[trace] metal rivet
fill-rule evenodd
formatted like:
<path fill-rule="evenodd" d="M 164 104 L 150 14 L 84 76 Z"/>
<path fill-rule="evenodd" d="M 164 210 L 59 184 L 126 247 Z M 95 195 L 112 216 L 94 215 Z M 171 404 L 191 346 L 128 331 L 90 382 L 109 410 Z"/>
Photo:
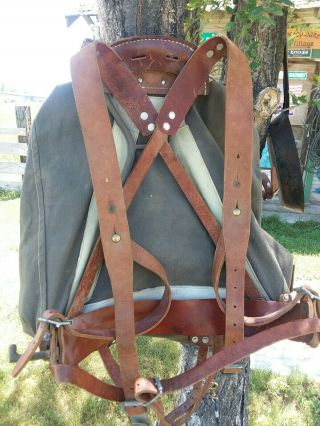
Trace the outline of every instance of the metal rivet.
<path fill-rule="evenodd" d="M 119 234 L 115 233 L 114 235 L 113 233 L 112 240 L 115 244 L 116 243 L 120 242 L 121 238 Z"/>
<path fill-rule="evenodd" d="M 47 342 L 48 341 L 50 340 L 50 333 L 49 332 L 45 332 L 44 337 L 43 335 L 43 340 Z"/>
<path fill-rule="evenodd" d="M 176 116 L 175 112 L 174 111 L 170 111 L 168 115 L 171 120 L 174 120 Z"/>
<path fill-rule="evenodd" d="M 145 120 L 149 119 L 147 118 L 149 117 L 147 112 L 143 112 L 140 114 L 140 118 L 145 121 Z"/>
<path fill-rule="evenodd" d="M 224 44 L 223 43 L 218 43 L 220 44 L 217 44 L 216 48 L 219 52 L 220 51 L 224 49 Z"/>
<path fill-rule="evenodd" d="M 193 343 L 198 343 L 199 339 L 197 336 L 193 336 L 191 340 Z"/>
<path fill-rule="evenodd" d="M 166 83 L 166 80 L 162 80 L 161 83 L 163 85 L 167 84 Z"/>
<path fill-rule="evenodd" d="M 284 294 L 282 297 L 283 301 L 285 302 L 289 302 L 290 300 L 290 295 L 288 294 Z"/>
<path fill-rule="evenodd" d="M 144 82 L 143 81 L 143 80 L 140 76 L 138 79 L 139 84 L 140 83 Z"/>
<path fill-rule="evenodd" d="M 170 126 L 171 127 L 169 123 L 165 122 L 164 124 L 163 122 L 163 129 L 167 131 L 170 130 Z"/>
<path fill-rule="evenodd" d="M 147 127 L 148 130 L 150 131 L 154 131 L 155 127 L 155 124 L 153 123 L 149 123 Z"/>
<path fill-rule="evenodd" d="M 209 338 L 208 337 L 204 337 L 203 336 L 202 341 L 204 344 L 208 344 L 209 342 Z"/>
<path fill-rule="evenodd" d="M 235 216 L 239 216 L 241 214 L 241 210 L 237 207 L 238 208 L 233 209 L 233 215 Z"/>
<path fill-rule="evenodd" d="M 208 50 L 210 51 L 207 51 L 206 55 L 209 59 L 210 58 L 214 56 L 214 51 L 213 50 Z"/>

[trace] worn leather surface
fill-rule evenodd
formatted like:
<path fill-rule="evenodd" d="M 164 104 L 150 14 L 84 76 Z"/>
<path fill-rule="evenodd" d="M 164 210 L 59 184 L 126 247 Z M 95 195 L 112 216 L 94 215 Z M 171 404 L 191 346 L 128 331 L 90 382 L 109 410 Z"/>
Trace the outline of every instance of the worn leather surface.
<path fill-rule="evenodd" d="M 301 168 L 295 141 L 289 118 L 288 111 L 283 111 L 270 123 L 268 130 L 270 137 L 271 158 L 276 167 L 277 177 L 279 185 L 279 192 L 281 203 L 286 208 L 303 213 L 304 209 L 304 194 Z"/>
<path fill-rule="evenodd" d="M 287 46 L 285 44 L 283 63 L 283 92 L 284 94 L 283 111 L 271 122 L 268 128 L 268 132 L 270 136 L 269 147 L 272 161 L 275 166 L 279 188 L 280 200 L 283 206 L 294 211 L 304 212 L 304 192 L 302 175 L 299 157 L 295 140 L 289 117 L 289 109 L 290 103 Z"/>
<path fill-rule="evenodd" d="M 168 91 L 188 60 L 196 49 L 195 45 L 186 41 L 177 39 L 173 37 L 154 36 L 148 37 L 135 36 L 116 41 L 112 46 L 130 70 L 131 70 L 139 84 L 149 95 L 165 95 Z M 199 90 L 198 95 L 203 95 L 208 93 L 208 83 L 206 82 Z"/>

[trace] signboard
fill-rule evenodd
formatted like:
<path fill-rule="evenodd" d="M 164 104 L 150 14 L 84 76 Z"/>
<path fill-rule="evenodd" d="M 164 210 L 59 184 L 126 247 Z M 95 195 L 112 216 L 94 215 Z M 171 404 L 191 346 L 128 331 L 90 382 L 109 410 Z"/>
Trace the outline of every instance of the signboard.
<path fill-rule="evenodd" d="M 289 44 L 288 55 L 289 57 L 302 58 L 308 58 L 319 59 L 320 55 L 320 31 L 319 27 L 310 28 L 302 30 L 297 28 L 289 28 L 288 31 Z"/>
<path fill-rule="evenodd" d="M 288 71 L 288 75 L 289 79 L 296 80 L 307 80 L 308 78 L 308 72 L 306 71 Z M 279 75 L 279 79 L 282 80 L 283 78 L 283 71 L 280 71 Z"/>
<path fill-rule="evenodd" d="M 213 37 L 217 35 L 217 33 L 215 32 L 205 32 L 200 34 L 201 41 L 202 43 Z"/>
<path fill-rule="evenodd" d="M 320 49 L 320 28 L 310 28 L 302 30 L 297 28 L 298 29 L 289 28 L 288 31 L 289 41 L 289 45 L 291 49 L 298 50 L 302 50 L 309 49 L 307 50 L 316 49 Z"/>
<path fill-rule="evenodd" d="M 310 58 L 311 56 L 311 50 L 309 49 L 289 49 L 288 51 L 288 55 L 289 57 L 306 58 Z"/>

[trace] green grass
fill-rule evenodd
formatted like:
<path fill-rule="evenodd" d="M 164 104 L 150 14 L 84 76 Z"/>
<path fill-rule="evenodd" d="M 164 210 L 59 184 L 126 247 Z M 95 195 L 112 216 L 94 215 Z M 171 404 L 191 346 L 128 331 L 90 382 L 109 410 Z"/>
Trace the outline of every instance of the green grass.
<path fill-rule="evenodd" d="M 0 426 L 76 426 L 80 425 L 87 426 L 109 425 L 116 426 L 128 425 L 128 420 L 120 406 L 95 397 L 80 389 L 71 386 L 59 385 L 55 382 L 46 364 L 41 361 L 30 363 L 16 380 L 11 379 L 10 372 L 12 367 L 1 362 L 0 373 Z M 153 338 L 147 339 L 143 337 L 138 339 L 138 349 L 142 366 L 145 367 L 141 371 L 143 375 L 152 377 L 160 374 L 167 378 L 178 373 L 180 350 L 179 344 L 166 340 Z M 96 353 L 89 356 L 80 366 L 103 380 L 110 382 L 98 355 Z M 175 401 L 175 395 L 163 398 L 166 410 L 173 410 Z"/>
<path fill-rule="evenodd" d="M 268 217 L 262 219 L 262 227 L 278 241 L 289 251 L 293 254 L 295 266 L 295 279 L 300 281 L 307 280 L 316 280 L 320 281 L 320 222 L 312 221 L 300 221 L 293 223 L 287 223 L 280 220 L 279 216 L 276 215 Z"/>
<path fill-rule="evenodd" d="M 249 392 L 249 426 L 320 426 L 320 383 L 310 380 L 304 375 L 298 372 L 294 372 L 288 376 L 277 375 L 267 371 L 257 369 L 251 371 L 251 376 Z"/>
<path fill-rule="evenodd" d="M 293 254 L 310 255 L 320 255 L 320 222 L 310 221 L 300 221 L 293 223 L 287 223 L 280 220 L 279 216 L 276 215 L 263 218 L 262 223 L 263 228 Z"/>

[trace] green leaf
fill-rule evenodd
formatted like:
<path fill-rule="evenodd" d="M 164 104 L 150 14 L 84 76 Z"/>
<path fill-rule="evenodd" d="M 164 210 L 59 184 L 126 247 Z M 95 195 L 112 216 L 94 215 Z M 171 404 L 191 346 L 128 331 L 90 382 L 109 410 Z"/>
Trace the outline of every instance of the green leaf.
<path fill-rule="evenodd" d="M 228 22 L 225 27 L 226 32 L 228 32 L 232 33 L 234 31 L 235 27 L 235 23 L 233 22 Z"/>
<path fill-rule="evenodd" d="M 320 86 L 320 75 L 314 75 L 314 81 L 316 82 L 317 86 Z"/>
<path fill-rule="evenodd" d="M 253 8 L 250 13 L 252 17 L 256 18 L 261 16 L 264 12 L 264 8 L 261 6 L 257 6 Z"/>
<path fill-rule="evenodd" d="M 291 93 L 290 94 L 290 95 L 292 99 L 293 104 L 297 106 L 305 104 L 309 101 L 307 101 L 307 97 L 306 95 L 296 96 L 295 94 Z"/>
<path fill-rule="evenodd" d="M 283 16 L 283 12 L 280 6 L 274 4 L 270 7 L 270 11 L 273 15 L 278 16 Z"/>
<path fill-rule="evenodd" d="M 320 99 L 314 99 L 310 102 L 312 102 L 312 104 L 314 104 L 320 113 Z"/>

